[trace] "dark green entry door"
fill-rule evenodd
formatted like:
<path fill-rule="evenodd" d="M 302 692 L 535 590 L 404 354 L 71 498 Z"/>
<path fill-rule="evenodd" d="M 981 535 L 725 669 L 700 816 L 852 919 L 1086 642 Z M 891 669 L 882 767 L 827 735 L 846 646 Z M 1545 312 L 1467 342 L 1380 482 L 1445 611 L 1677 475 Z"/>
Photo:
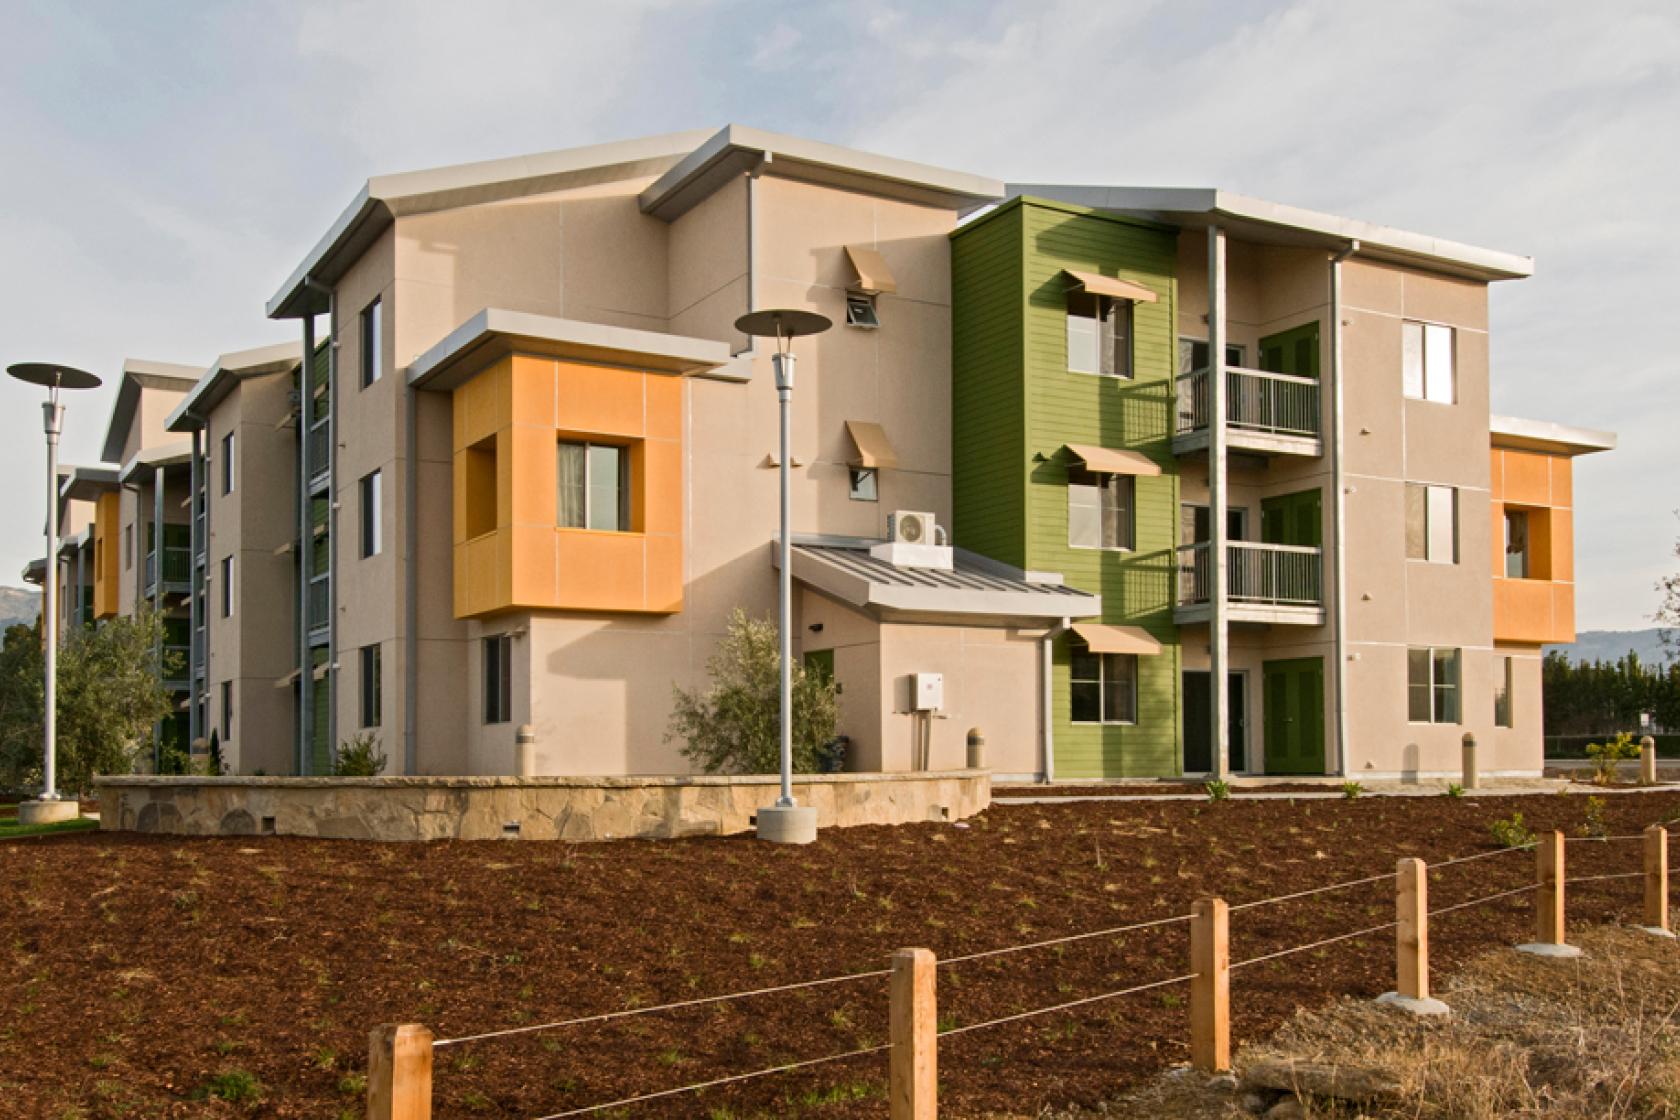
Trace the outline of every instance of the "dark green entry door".
<path fill-rule="evenodd" d="M 1205 773 L 1211 771 L 1213 750 L 1211 691 L 1211 673 L 1206 671 L 1185 671 L 1183 675 L 1184 773 Z M 1228 678 L 1228 725 L 1229 767 L 1232 772 L 1247 770 L 1246 747 L 1246 677 L 1240 673 L 1229 673 Z"/>
<path fill-rule="evenodd" d="M 1266 372 L 1281 373 L 1317 379 L 1319 375 L 1319 323 L 1315 321 L 1261 339 L 1259 345 L 1260 369 Z"/>
<path fill-rule="evenodd" d="M 1322 657 L 1264 662 L 1264 769 L 1267 774 L 1323 774 L 1325 769 L 1324 740 L 1324 686 Z"/>

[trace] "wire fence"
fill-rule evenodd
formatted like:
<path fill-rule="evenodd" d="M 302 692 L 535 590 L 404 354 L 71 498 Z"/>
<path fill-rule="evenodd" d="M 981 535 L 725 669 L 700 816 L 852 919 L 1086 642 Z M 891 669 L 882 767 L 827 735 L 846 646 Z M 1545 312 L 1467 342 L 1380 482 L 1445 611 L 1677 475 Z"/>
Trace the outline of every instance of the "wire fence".
<path fill-rule="evenodd" d="M 898 1078 L 901 982 L 915 974 L 899 972 L 909 954 L 925 954 L 928 1029 L 935 1039 L 949 1039 L 1177 985 L 1191 984 L 1192 1033 L 1203 1029 L 1209 1017 L 1196 1011 L 1210 998 L 1227 999 L 1229 973 L 1396 930 L 1402 956 L 1408 951 L 1406 937 L 1422 941 L 1425 962 L 1428 920 L 1536 892 L 1540 940 L 1562 944 L 1562 892 L 1566 887 L 1645 878 L 1647 921 L 1667 927 L 1667 833 L 1653 825 L 1659 842 L 1654 848 L 1652 832 L 1589 839 L 1646 841 L 1644 870 L 1565 877 L 1562 872 L 1566 838 L 1557 831 L 1528 844 L 1451 858 L 1431 864 L 1405 860 L 1398 871 L 1314 887 L 1229 906 L 1213 900 L 1197 904 L 1196 911 L 936 959 L 924 950 L 900 952 L 892 968 L 876 969 L 464 1035 L 430 1042 L 431 1051 L 468 1044 L 890 977 L 894 1037 L 891 1041 L 546 1114 L 535 1120 L 564 1120 L 893 1051 L 892 1076 Z M 934 970 L 938 968 L 1190 923 L 1192 971 L 941 1030 L 931 1015 Z M 1395 883 L 1397 919 L 1230 962 L 1225 950 L 1228 915 L 1381 883 Z M 1420 901 L 1423 873 L 1541 847 L 1537 881 L 1427 910 Z M 1191 1047 L 1198 1063 L 1218 1062 L 1219 1047 L 1207 1050 L 1195 1036 Z M 1405 864 L 1416 864 L 1418 886 L 1410 898 L 1416 909 L 1408 911 Z M 1228 1035 L 1228 1010 L 1212 1017 Z M 425 1063 L 426 1091 L 429 1100 L 431 1062 L 429 1054 Z M 1555 926 L 1548 926 L 1548 908 L 1556 908 Z M 395 1115 L 369 1109 L 369 1117 Z M 370 1075 L 370 1106 L 376 1091 Z"/>

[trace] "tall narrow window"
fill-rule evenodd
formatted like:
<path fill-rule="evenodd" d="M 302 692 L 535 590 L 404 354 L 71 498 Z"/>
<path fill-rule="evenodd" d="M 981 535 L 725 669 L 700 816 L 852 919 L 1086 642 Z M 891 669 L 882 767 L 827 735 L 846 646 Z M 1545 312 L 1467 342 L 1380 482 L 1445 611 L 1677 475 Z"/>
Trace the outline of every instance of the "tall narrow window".
<path fill-rule="evenodd" d="M 379 555 L 381 547 L 381 472 L 376 470 L 360 480 L 360 555 L 364 558 Z"/>
<path fill-rule="evenodd" d="M 132 570 L 133 565 L 134 541 L 134 528 L 132 524 L 124 526 L 123 543 L 124 570 Z"/>
<path fill-rule="evenodd" d="M 228 618 L 232 617 L 234 608 L 234 557 L 230 555 L 223 558 L 221 562 L 221 578 L 220 597 L 221 617 Z"/>
<path fill-rule="evenodd" d="M 1497 658 L 1495 668 L 1494 721 L 1496 726 L 1506 728 L 1514 727 L 1513 693 L 1514 675 L 1514 658 L 1507 656 Z"/>
<path fill-rule="evenodd" d="M 1098 374 L 1128 378 L 1133 377 L 1132 344 L 1133 303 L 1129 300 L 1102 296 L 1076 290 L 1067 296 L 1067 346 L 1069 371 Z"/>
<path fill-rule="evenodd" d="M 483 662 L 484 722 L 488 724 L 507 722 L 511 719 L 511 637 L 505 634 L 483 639 Z"/>
<path fill-rule="evenodd" d="M 1507 508 L 1504 515 L 1505 529 L 1505 577 L 1513 579 L 1526 579 L 1531 577 L 1530 552 L 1530 520 L 1528 511 Z"/>
<path fill-rule="evenodd" d="M 1408 719 L 1415 723 L 1456 724 L 1460 722 L 1460 651 L 1456 649 L 1436 648 L 1416 648 L 1408 650 Z"/>
<path fill-rule="evenodd" d="M 561 440 L 558 446 L 558 498 L 557 523 L 564 528 L 584 528 L 603 531 L 628 531 L 630 526 L 629 503 L 629 456 L 626 447 Z"/>
<path fill-rule="evenodd" d="M 1406 554 L 1408 559 L 1422 560 L 1432 563 L 1453 564 L 1458 562 L 1457 493 L 1456 488 L 1407 483 L 1405 488 Z"/>
<path fill-rule="evenodd" d="M 1451 405 L 1456 399 L 1455 339 L 1454 327 L 1405 320 L 1402 325 L 1403 337 L 1403 388 L 1406 397 Z"/>
<path fill-rule="evenodd" d="M 1129 654 L 1094 653 L 1081 643 L 1075 643 L 1070 650 L 1070 719 L 1076 723 L 1135 723 L 1137 707 L 1137 656 Z"/>
<path fill-rule="evenodd" d="M 360 382 L 364 389 L 380 379 L 382 372 L 382 339 L 381 300 L 376 298 L 362 311 L 360 327 Z"/>
<path fill-rule="evenodd" d="M 221 441 L 221 494 L 226 495 L 231 494 L 235 488 L 235 433 L 231 431 L 224 435 Z"/>
<path fill-rule="evenodd" d="M 220 686 L 221 712 L 221 724 L 220 729 L 221 741 L 224 746 L 233 739 L 234 717 L 234 698 L 233 681 L 223 681 Z"/>
<path fill-rule="evenodd" d="M 1079 548 L 1130 549 L 1135 546 L 1135 479 L 1129 475 L 1101 473 L 1075 468 L 1068 473 L 1068 504 L 1069 546 Z"/>
<path fill-rule="evenodd" d="M 382 691 L 381 648 L 377 643 L 360 648 L 360 665 L 361 727 L 366 728 L 376 728 L 381 726 L 382 716 Z"/>

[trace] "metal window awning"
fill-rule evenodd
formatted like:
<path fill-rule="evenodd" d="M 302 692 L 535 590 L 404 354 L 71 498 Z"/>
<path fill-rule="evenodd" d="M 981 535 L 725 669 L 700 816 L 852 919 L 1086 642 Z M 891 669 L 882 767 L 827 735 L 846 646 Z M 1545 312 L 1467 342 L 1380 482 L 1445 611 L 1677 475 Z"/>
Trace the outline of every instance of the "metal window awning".
<path fill-rule="evenodd" d="M 1139 452 L 1070 443 L 1065 445 L 1067 452 L 1092 472 L 1150 477 L 1161 476 L 1161 468 L 1156 462 Z"/>
<path fill-rule="evenodd" d="M 896 293 L 896 281 L 879 251 L 863 246 L 849 245 L 844 248 L 857 278 L 854 290 L 873 294 Z"/>
<path fill-rule="evenodd" d="M 856 455 L 847 461 L 854 467 L 876 469 L 895 469 L 898 465 L 896 454 L 880 424 L 874 422 L 847 420 L 845 426 L 856 450 Z"/>
<path fill-rule="evenodd" d="M 1158 302 L 1158 296 L 1153 290 L 1142 285 L 1094 273 L 1064 268 L 1064 274 L 1071 279 L 1070 287 L 1081 289 L 1093 295 L 1105 296 L 1137 302 Z"/>
<path fill-rule="evenodd" d="M 1076 623 L 1070 628 L 1094 653 L 1150 656 L 1159 655 L 1162 651 L 1161 643 L 1142 628 L 1094 623 Z"/>

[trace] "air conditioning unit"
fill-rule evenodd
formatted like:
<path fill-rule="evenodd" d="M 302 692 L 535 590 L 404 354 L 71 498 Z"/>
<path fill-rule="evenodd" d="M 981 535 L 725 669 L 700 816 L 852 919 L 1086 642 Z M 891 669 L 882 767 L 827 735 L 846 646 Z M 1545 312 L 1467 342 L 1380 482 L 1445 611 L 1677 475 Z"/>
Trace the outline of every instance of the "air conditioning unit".
<path fill-rule="evenodd" d="M 870 547 L 871 556 L 899 567 L 930 568 L 948 570 L 953 568 L 953 551 L 944 541 L 945 534 L 937 525 L 934 515 L 927 512 L 899 510 L 888 515 L 888 542 Z"/>

